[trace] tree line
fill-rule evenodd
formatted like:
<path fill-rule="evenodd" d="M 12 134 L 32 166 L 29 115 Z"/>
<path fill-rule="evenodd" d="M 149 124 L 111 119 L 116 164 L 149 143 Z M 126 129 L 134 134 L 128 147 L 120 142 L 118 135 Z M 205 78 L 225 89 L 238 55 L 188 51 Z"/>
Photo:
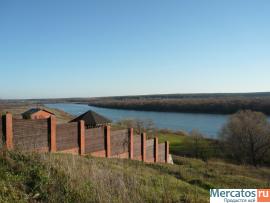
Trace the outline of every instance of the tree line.
<path fill-rule="evenodd" d="M 108 108 L 122 109 L 133 110 L 154 111 L 165 112 L 174 112 L 197 113 L 201 113 L 224 114 L 231 114 L 235 113 L 240 110 L 250 110 L 262 112 L 270 116 L 270 97 L 210 97 L 208 98 L 191 98 L 175 99 L 165 98 L 161 99 L 145 98 L 106 98 L 101 98 L 93 99 L 89 100 L 88 104 L 94 106 Z"/>

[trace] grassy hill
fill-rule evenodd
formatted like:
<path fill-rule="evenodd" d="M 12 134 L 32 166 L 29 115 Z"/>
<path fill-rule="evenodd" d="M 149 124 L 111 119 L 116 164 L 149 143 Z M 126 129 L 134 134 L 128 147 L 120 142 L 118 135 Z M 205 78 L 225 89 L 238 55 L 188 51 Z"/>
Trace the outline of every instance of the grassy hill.
<path fill-rule="evenodd" d="M 270 184 L 270 169 L 266 168 L 255 168 L 248 166 L 239 166 L 217 161 L 211 161 L 205 162 L 195 159 L 179 157 L 174 157 L 176 165 L 162 164 L 144 164 L 138 161 L 85 157 L 66 154 L 50 154 L 46 153 L 36 154 L 25 154 L 18 152 L 14 152 L 0 151 L 0 202 L 209 202 L 208 196 L 209 188 L 268 188 Z"/>

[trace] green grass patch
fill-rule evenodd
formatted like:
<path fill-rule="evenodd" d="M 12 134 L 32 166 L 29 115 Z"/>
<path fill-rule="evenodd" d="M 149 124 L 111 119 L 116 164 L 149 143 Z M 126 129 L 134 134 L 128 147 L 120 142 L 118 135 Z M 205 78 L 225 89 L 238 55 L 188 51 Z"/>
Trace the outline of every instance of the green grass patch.
<path fill-rule="evenodd" d="M 174 155 L 185 156 L 205 159 L 218 158 L 223 158 L 222 150 L 221 150 L 219 142 L 215 140 L 204 138 L 203 137 L 199 139 L 198 143 L 196 146 L 194 138 L 188 135 L 183 134 L 179 133 L 170 133 L 159 132 L 157 135 L 159 139 L 159 142 L 162 142 L 169 141 L 170 145 L 170 153 Z"/>

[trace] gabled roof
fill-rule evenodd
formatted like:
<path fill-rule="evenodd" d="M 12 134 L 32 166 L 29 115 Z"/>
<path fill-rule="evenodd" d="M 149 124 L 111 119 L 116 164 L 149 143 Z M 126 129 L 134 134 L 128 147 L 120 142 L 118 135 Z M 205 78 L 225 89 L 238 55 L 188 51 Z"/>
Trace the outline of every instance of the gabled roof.
<path fill-rule="evenodd" d="M 55 114 L 51 112 L 44 109 L 36 108 L 32 108 L 26 111 L 27 112 L 22 113 L 23 116 L 28 117 L 35 113 L 40 111 L 44 111 L 50 114 L 54 115 Z"/>
<path fill-rule="evenodd" d="M 74 119 L 69 122 L 77 122 L 81 120 L 84 120 L 85 121 L 85 125 L 88 126 L 96 126 L 98 125 L 112 123 L 110 122 L 112 121 L 107 118 L 93 111 L 90 110 L 88 111 Z"/>

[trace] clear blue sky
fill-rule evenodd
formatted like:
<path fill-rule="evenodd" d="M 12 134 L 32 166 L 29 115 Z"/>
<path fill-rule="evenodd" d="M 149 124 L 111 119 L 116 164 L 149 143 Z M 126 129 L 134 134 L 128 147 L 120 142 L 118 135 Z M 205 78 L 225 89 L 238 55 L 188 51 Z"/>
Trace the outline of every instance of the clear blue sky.
<path fill-rule="evenodd" d="M 0 0 L 0 98 L 88 97 L 99 96 L 145 94 L 168 93 L 232 92 L 270 91 L 270 0 L 168 0 L 68 0 Z"/>

